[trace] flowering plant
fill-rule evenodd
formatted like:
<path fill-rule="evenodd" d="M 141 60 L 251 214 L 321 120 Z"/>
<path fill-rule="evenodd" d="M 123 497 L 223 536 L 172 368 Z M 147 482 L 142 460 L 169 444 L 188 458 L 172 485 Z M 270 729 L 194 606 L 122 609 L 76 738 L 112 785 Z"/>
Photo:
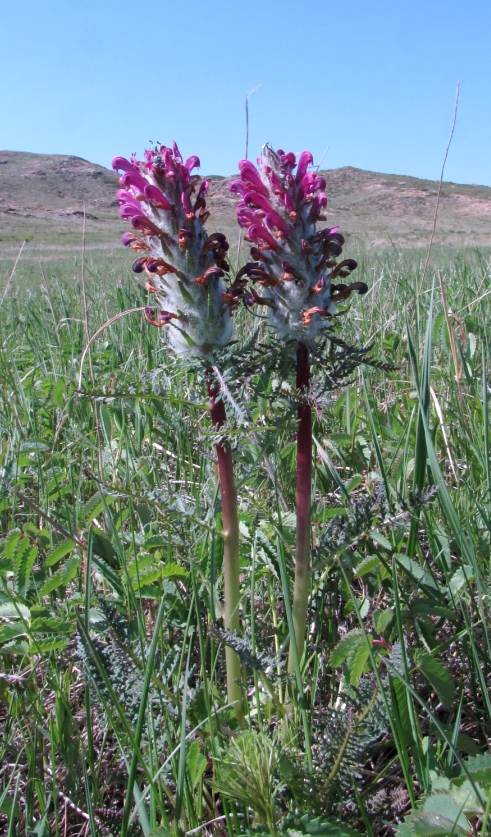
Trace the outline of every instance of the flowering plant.
<path fill-rule="evenodd" d="M 135 272 L 147 274 L 145 285 L 161 307 L 145 307 L 145 317 L 150 324 L 157 327 L 170 325 L 167 335 L 169 345 L 178 356 L 196 356 L 205 358 L 207 367 L 206 380 L 213 426 L 220 429 L 226 422 L 225 408 L 219 386 L 212 377 L 213 353 L 230 342 L 232 334 L 231 314 L 243 294 L 246 280 L 239 278 L 226 290 L 223 280 L 229 269 L 226 257 L 229 246 L 224 235 L 216 231 L 208 236 L 203 225 L 209 216 L 206 206 L 205 197 L 209 183 L 191 172 L 200 165 L 199 157 L 192 155 L 184 161 L 175 142 L 171 148 L 162 146 L 145 150 L 144 161 L 115 157 L 112 162 L 113 169 L 123 172 L 119 182 L 123 188 L 117 192 L 121 217 L 128 220 L 139 234 L 128 232 L 121 237 L 123 244 L 139 254 L 132 267 Z M 226 630 L 239 631 L 239 530 L 236 492 L 231 448 L 221 439 L 216 445 L 221 494 L 224 549 L 224 621 Z M 233 705 L 239 721 L 243 716 L 240 663 L 236 653 L 227 646 L 226 651 L 228 701 Z"/>
<path fill-rule="evenodd" d="M 317 337 L 330 325 L 331 319 L 336 312 L 336 303 L 346 299 L 354 290 L 364 294 L 368 287 L 362 282 L 333 284 L 333 280 L 346 278 L 358 265 L 353 259 L 345 259 L 336 265 L 336 257 L 341 254 L 344 241 L 338 227 L 316 230 L 317 222 L 326 220 L 323 211 L 327 204 L 324 178 L 307 170 L 314 160 L 309 150 L 301 153 L 297 165 L 294 153 L 276 152 L 266 145 L 256 167 L 248 160 L 239 161 L 240 180 L 232 181 L 230 191 L 241 196 L 236 210 L 239 224 L 247 230 L 246 239 L 253 245 L 250 252 L 253 260 L 239 271 L 238 277 L 247 276 L 253 283 L 249 303 L 267 306 L 270 324 L 281 339 L 299 341 L 313 348 Z M 262 286 L 262 295 L 256 292 L 255 285 Z"/>
<path fill-rule="evenodd" d="M 222 279 L 230 269 L 225 257 L 229 246 L 224 235 L 217 232 L 207 235 L 204 224 L 208 217 L 205 198 L 209 183 L 191 172 L 200 164 L 199 158 L 193 155 L 184 160 L 174 142 L 172 149 L 164 146 L 145 150 L 144 161 L 115 157 L 112 162 L 113 169 L 123 172 L 120 181 L 122 187 L 117 194 L 122 219 L 129 220 L 136 233 L 128 232 L 121 237 L 123 244 L 139 254 L 133 265 L 135 273 L 146 273 L 146 289 L 154 295 L 160 308 L 146 307 L 145 312 L 147 321 L 158 328 L 171 323 L 167 339 L 177 355 L 209 355 L 229 342 L 232 334 L 231 311 L 237 302 L 235 287 L 227 291 Z"/>
<path fill-rule="evenodd" d="M 343 283 L 333 281 L 347 278 L 358 265 L 353 259 L 335 260 L 341 254 L 344 240 L 337 227 L 317 230 L 317 223 L 326 220 L 323 212 L 327 204 L 324 178 L 308 170 L 314 161 L 309 151 L 301 152 L 297 165 L 295 154 L 273 149 L 267 144 L 255 167 L 249 160 L 239 161 L 240 179 L 231 183 L 230 190 L 240 197 L 237 207 L 238 224 L 247 229 L 246 239 L 252 244 L 250 252 L 252 260 L 239 271 L 236 282 L 248 277 L 252 286 L 246 298 L 249 305 L 266 305 L 270 324 L 280 339 L 297 344 L 296 386 L 299 396 L 297 415 L 296 530 L 295 580 L 292 610 L 294 634 L 291 638 L 288 665 L 289 674 L 300 676 L 299 663 L 303 654 L 310 581 L 311 499 L 312 481 L 312 409 L 308 398 L 310 378 L 310 353 L 336 313 L 336 305 L 349 297 L 354 290 L 363 295 L 368 289 L 364 282 Z M 261 295 L 256 289 L 257 285 L 263 289 Z"/>

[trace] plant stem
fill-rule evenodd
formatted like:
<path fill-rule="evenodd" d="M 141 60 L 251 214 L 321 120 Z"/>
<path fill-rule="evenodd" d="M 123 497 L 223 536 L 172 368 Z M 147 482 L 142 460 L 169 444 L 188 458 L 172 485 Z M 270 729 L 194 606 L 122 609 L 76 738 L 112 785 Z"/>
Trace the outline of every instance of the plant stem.
<path fill-rule="evenodd" d="M 239 530 L 237 504 L 237 495 L 234 478 L 232 452 L 230 446 L 222 439 L 216 445 L 218 464 L 222 510 L 222 524 L 224 543 L 223 561 L 224 573 L 224 629 L 239 632 L 239 602 L 240 596 L 239 573 Z M 240 684 L 241 676 L 240 661 L 235 651 L 226 645 L 227 698 L 229 703 L 233 705 L 238 721 L 242 722 L 244 718 L 243 696 Z M 225 406 L 222 399 L 218 399 L 219 387 L 208 377 L 207 388 L 210 399 L 211 418 L 214 428 L 220 428 L 225 424 L 226 418 Z"/>
<path fill-rule="evenodd" d="M 292 611 L 295 636 L 296 652 L 300 661 L 304 651 L 306 620 L 310 583 L 311 500 L 312 470 L 312 413 L 310 404 L 301 402 L 298 406 L 297 449 L 297 469 L 296 490 L 297 494 L 296 515 L 296 553 L 294 590 Z M 309 388 L 310 376 L 309 350 L 306 344 L 299 342 L 297 348 L 296 388 L 300 393 L 307 394 Z M 295 670 L 294 661 L 295 650 L 290 642 L 288 673 L 293 674 Z"/>

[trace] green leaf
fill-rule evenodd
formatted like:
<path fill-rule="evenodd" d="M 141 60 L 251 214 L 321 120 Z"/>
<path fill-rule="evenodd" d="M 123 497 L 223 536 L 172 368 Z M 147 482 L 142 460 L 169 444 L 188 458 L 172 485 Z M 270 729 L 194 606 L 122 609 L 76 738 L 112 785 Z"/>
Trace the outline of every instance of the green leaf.
<path fill-rule="evenodd" d="M 362 637 L 363 642 L 358 645 L 350 655 L 346 662 L 347 672 L 350 684 L 356 686 L 365 669 L 366 664 L 370 653 L 370 648 L 372 640 L 371 636 L 367 634 L 367 637 Z"/>
<path fill-rule="evenodd" d="M 22 623 L 19 620 L 16 624 L 4 625 L 0 625 L 0 643 L 6 643 L 20 636 L 25 635 L 26 631 Z"/>
<path fill-rule="evenodd" d="M 453 575 L 449 583 L 448 588 L 452 596 L 457 597 L 464 588 L 467 589 L 475 578 L 475 576 L 470 567 L 466 566 L 460 566 Z"/>
<path fill-rule="evenodd" d="M 382 635 L 394 619 L 394 613 L 392 609 L 388 609 L 384 611 L 374 611 L 373 614 L 374 625 L 375 629 L 378 634 Z"/>
<path fill-rule="evenodd" d="M 199 741 L 192 741 L 187 752 L 186 758 L 191 787 L 194 790 L 202 776 L 207 764 L 207 759 L 200 751 Z"/>
<path fill-rule="evenodd" d="M 28 607 L 21 603 L 6 602 L 6 603 L 0 605 L 0 619 L 2 620 L 6 619 L 10 620 L 15 620 L 22 619 L 29 623 L 31 616 L 31 612 Z"/>
<path fill-rule="evenodd" d="M 450 709 L 454 703 L 455 697 L 455 686 L 452 676 L 438 660 L 430 654 L 422 654 L 417 656 L 416 663 L 418 668 L 428 680 L 442 702 L 446 709 Z"/>
<path fill-rule="evenodd" d="M 79 558 L 71 558 L 61 568 L 48 579 L 39 592 L 41 596 L 46 595 L 61 586 L 67 586 L 68 584 L 76 575 L 81 562 Z"/>
<path fill-rule="evenodd" d="M 70 539 L 66 539 L 58 544 L 51 550 L 47 554 L 44 562 L 45 566 L 50 567 L 57 563 L 59 561 L 75 548 L 75 542 Z"/>
<path fill-rule="evenodd" d="M 185 568 L 175 563 L 170 563 L 165 565 L 161 573 L 161 578 L 165 579 L 177 577 L 180 578 L 187 578 L 188 574 Z"/>
<path fill-rule="evenodd" d="M 337 668 L 342 665 L 345 661 L 356 649 L 359 645 L 365 642 L 362 632 L 358 629 L 354 629 L 346 634 L 335 647 L 331 655 L 330 663 L 333 668 Z"/>
<path fill-rule="evenodd" d="M 20 541 L 14 557 L 13 567 L 17 592 L 23 594 L 28 584 L 33 566 L 38 554 L 38 546 L 31 546 L 31 540 L 27 537 L 23 537 Z"/>
<path fill-rule="evenodd" d="M 412 815 L 406 823 L 410 828 L 410 834 L 419 837 L 436 837 L 439 835 L 457 837 L 457 835 L 471 835 L 470 829 L 464 831 L 459 828 L 453 820 L 442 814 L 430 812 L 420 812 Z M 402 832 L 398 831 L 398 837 Z"/>
<path fill-rule="evenodd" d="M 470 775 L 475 782 L 479 782 L 483 784 L 487 787 L 491 787 L 491 753 L 487 752 L 468 759 L 465 763 Z M 462 775 L 453 779 L 453 783 L 458 784 L 467 779 L 464 773 Z"/>
<path fill-rule="evenodd" d="M 5 558 L 12 560 L 15 553 L 16 546 L 21 536 L 21 532 L 18 530 L 13 530 L 9 535 L 7 539 L 4 551 Z"/>
<path fill-rule="evenodd" d="M 380 560 L 379 556 L 375 555 L 369 555 L 364 558 L 357 566 L 354 574 L 354 578 L 359 578 L 370 573 L 374 569 L 380 566 Z"/>
<path fill-rule="evenodd" d="M 377 531 L 372 529 L 369 534 L 372 539 L 386 550 L 388 551 L 392 551 L 393 547 L 386 537 Z"/>

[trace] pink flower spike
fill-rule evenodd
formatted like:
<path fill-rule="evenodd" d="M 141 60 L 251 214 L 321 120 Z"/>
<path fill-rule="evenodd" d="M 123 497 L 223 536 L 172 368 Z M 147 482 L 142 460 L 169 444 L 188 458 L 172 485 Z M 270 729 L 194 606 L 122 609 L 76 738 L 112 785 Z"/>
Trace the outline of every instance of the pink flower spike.
<path fill-rule="evenodd" d="M 172 144 L 173 146 L 173 151 L 176 162 L 181 163 L 182 163 L 182 156 L 177 145 L 175 141 L 174 140 Z"/>

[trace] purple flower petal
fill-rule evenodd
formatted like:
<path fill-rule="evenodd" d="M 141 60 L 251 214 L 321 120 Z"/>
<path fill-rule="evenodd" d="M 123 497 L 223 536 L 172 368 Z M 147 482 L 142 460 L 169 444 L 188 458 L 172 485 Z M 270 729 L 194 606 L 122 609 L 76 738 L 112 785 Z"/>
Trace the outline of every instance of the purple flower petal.
<path fill-rule="evenodd" d="M 184 165 L 187 170 L 191 173 L 194 168 L 200 168 L 200 159 L 195 155 L 191 155 L 185 160 Z"/>
<path fill-rule="evenodd" d="M 121 170 L 125 172 L 129 172 L 134 170 L 132 163 L 125 158 L 120 156 L 118 156 L 113 158 L 111 165 L 114 170 L 117 171 Z"/>
<path fill-rule="evenodd" d="M 263 183 L 257 170 L 253 164 L 248 160 L 241 160 L 238 165 L 241 174 L 241 178 L 244 184 L 249 186 L 259 193 L 267 197 L 268 195 L 268 189 Z"/>
<path fill-rule="evenodd" d="M 158 208 L 162 208 L 166 210 L 171 210 L 173 205 L 159 189 L 151 184 L 147 184 L 144 189 L 144 194 L 146 198 L 150 201 Z"/>
<path fill-rule="evenodd" d="M 120 179 L 121 184 L 127 187 L 132 186 L 139 190 L 143 192 L 147 182 L 143 176 L 137 170 L 133 169 L 133 170 L 129 172 L 125 172 Z"/>
<path fill-rule="evenodd" d="M 149 219 L 145 215 L 141 214 L 140 215 L 136 215 L 131 218 L 131 222 L 133 227 L 138 230 L 144 235 L 153 236 L 161 236 L 161 230 Z"/>
<path fill-rule="evenodd" d="M 133 203 L 125 203 L 120 206 L 120 215 L 122 219 L 128 220 L 138 215 L 141 215 L 141 205 L 136 205 Z"/>
<path fill-rule="evenodd" d="M 301 182 L 307 171 L 308 166 L 313 164 L 313 157 L 310 151 L 303 151 L 300 155 L 297 167 L 297 171 L 296 175 L 295 180 L 297 184 Z"/>
<path fill-rule="evenodd" d="M 255 223 L 250 225 L 247 232 L 247 235 L 250 241 L 255 242 L 262 242 L 268 245 L 275 250 L 279 249 L 277 241 L 262 224 Z"/>

